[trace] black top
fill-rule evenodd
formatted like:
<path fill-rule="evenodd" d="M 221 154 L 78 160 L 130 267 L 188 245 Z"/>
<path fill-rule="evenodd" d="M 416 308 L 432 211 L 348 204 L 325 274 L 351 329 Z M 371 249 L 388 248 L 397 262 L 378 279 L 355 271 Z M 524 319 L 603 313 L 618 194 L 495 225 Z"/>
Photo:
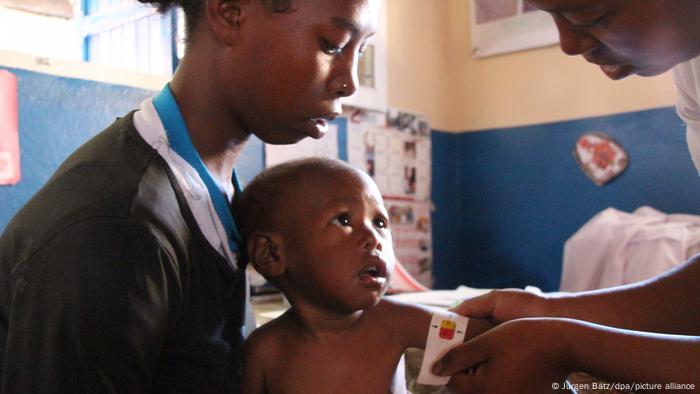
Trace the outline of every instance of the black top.
<path fill-rule="evenodd" d="M 44 186 L 16 215 L 0 239 L 0 363 L 3 393 L 66 392 L 74 393 L 207 392 L 239 392 L 241 332 L 245 308 L 245 269 L 234 270 L 203 236 L 167 163 L 137 132 L 130 113 L 93 138 L 71 155 Z"/>

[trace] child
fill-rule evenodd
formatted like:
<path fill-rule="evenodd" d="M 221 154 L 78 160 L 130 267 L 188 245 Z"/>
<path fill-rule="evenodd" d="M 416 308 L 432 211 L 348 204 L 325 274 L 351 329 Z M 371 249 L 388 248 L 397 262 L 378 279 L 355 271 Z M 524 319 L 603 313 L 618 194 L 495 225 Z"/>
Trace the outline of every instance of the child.
<path fill-rule="evenodd" d="M 382 298 L 387 289 L 395 260 L 387 212 L 378 188 L 368 175 L 342 162 L 326 159 L 307 159 L 283 164 L 264 171 L 253 180 L 241 195 L 237 205 L 237 219 L 247 244 L 250 260 L 257 270 L 284 293 L 292 306 L 285 314 L 255 331 L 247 340 L 244 351 L 243 385 L 245 393 L 337 393 L 391 393 L 394 372 L 401 357 L 407 347 L 425 348 L 432 311 L 421 306 L 405 304 Z"/>

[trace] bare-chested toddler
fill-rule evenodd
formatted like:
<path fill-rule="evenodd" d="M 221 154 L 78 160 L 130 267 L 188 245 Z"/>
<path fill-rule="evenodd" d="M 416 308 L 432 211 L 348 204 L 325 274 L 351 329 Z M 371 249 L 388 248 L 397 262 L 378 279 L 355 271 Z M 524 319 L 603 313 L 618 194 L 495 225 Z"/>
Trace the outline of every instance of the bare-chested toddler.
<path fill-rule="evenodd" d="M 246 188 L 238 200 L 236 218 L 247 244 L 247 250 L 253 267 L 284 293 L 291 306 L 283 315 L 255 330 L 247 340 L 244 352 L 244 393 L 385 393 L 395 391 L 394 375 L 399 361 L 407 347 L 424 348 L 433 311 L 423 306 L 402 303 L 384 298 L 395 263 L 389 219 L 378 187 L 368 175 L 341 161 L 315 158 L 285 163 L 262 172 Z"/>

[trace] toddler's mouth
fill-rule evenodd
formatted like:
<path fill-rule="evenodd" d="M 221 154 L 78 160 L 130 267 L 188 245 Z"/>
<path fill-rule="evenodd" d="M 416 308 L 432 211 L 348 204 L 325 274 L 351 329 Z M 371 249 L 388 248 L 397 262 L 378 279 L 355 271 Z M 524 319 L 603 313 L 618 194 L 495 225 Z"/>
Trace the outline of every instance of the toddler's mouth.
<path fill-rule="evenodd" d="M 360 279 L 366 284 L 378 286 L 382 286 L 386 283 L 387 279 L 387 265 L 382 259 L 377 256 L 372 256 L 368 265 L 363 268 L 359 275 Z"/>

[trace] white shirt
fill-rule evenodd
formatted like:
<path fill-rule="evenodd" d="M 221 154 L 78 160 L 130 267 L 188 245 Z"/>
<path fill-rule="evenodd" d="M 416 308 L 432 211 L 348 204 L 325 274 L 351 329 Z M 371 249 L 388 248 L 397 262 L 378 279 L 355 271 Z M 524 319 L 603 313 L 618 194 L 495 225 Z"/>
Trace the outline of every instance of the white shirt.
<path fill-rule="evenodd" d="M 700 172 L 700 56 L 685 62 L 677 65 L 673 70 L 678 95 L 677 108 L 678 115 L 683 119 L 687 126 L 687 142 L 691 156 L 696 167 Z"/>
<path fill-rule="evenodd" d="M 233 268 L 237 268 L 237 255 L 231 251 L 225 229 L 218 216 L 206 186 L 195 169 L 170 147 L 163 124 L 152 103 L 152 98 L 142 102 L 140 109 L 134 115 L 134 124 L 137 130 L 144 140 L 156 150 L 165 160 L 173 172 L 179 185 L 184 192 L 187 203 L 199 227 L 203 234 L 215 250 L 226 259 Z M 226 188 L 219 184 L 220 189 L 230 197 L 232 196 L 232 185 Z"/>

